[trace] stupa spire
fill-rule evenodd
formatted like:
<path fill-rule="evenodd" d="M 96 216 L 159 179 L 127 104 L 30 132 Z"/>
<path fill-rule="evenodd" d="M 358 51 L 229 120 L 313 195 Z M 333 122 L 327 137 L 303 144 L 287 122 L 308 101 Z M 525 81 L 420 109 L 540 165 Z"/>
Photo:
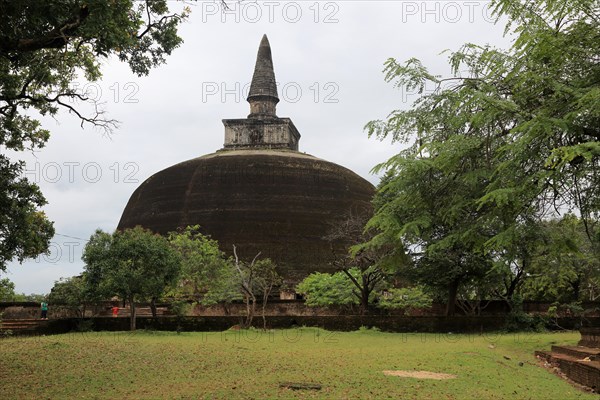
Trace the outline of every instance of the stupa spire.
<path fill-rule="evenodd" d="M 281 118 L 276 116 L 276 105 L 279 101 L 269 42 L 266 35 L 263 35 L 259 48 L 254 73 L 247 100 L 250 104 L 250 113 L 246 119 L 224 119 L 225 133 L 224 150 L 236 149 L 286 149 L 297 151 L 300 138 L 300 134 L 290 118 Z"/>
<path fill-rule="evenodd" d="M 254 72 L 247 101 L 250 103 L 250 114 L 247 118 L 271 118 L 276 117 L 276 105 L 279 101 L 273 65 L 270 45 L 266 33 L 262 38 L 258 51 Z"/>

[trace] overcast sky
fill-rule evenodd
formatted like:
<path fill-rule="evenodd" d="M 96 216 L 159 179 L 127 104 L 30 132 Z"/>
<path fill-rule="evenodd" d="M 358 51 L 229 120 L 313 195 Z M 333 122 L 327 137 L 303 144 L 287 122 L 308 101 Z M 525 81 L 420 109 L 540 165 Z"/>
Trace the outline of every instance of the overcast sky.
<path fill-rule="evenodd" d="M 448 74 L 446 49 L 455 50 L 467 42 L 507 47 L 510 41 L 503 37 L 503 25 L 494 25 L 485 1 L 312 1 L 228 1 L 231 10 L 223 13 L 216 1 L 190 3 L 191 17 L 179 30 L 184 42 L 168 59 L 167 63 L 142 78 L 135 77 L 126 66 L 112 59 L 105 63 L 103 80 L 94 84 L 74 83 L 102 102 L 110 117 L 120 121 L 120 126 L 109 137 L 89 127 L 82 129 L 77 119 L 67 113 L 42 121 L 52 134 L 47 146 L 34 154 L 18 154 L 28 165 L 27 177 L 39 184 L 49 203 L 44 210 L 54 222 L 57 234 L 52 242 L 51 254 L 20 264 L 9 264 L 8 277 L 15 283 L 17 293 L 47 293 L 58 278 L 73 276 L 82 272 L 81 250 L 96 228 L 111 232 L 116 228 L 123 209 L 135 188 L 153 174 L 176 163 L 216 151 L 222 147 L 224 130 L 221 119 L 246 118 L 250 109 L 245 100 L 261 36 L 266 33 L 270 41 L 279 93 L 278 116 L 291 118 L 301 134 L 300 151 L 343 165 L 377 185 L 378 177 L 370 174 L 371 167 L 398 152 L 398 146 L 368 138 L 363 128 L 369 120 L 385 118 L 391 110 L 409 107 L 418 95 L 404 92 L 384 82 L 382 71 L 385 60 L 392 57 L 403 61 L 412 57 L 418 58 L 436 74 Z M 181 6 L 173 1 L 172 8 Z"/>

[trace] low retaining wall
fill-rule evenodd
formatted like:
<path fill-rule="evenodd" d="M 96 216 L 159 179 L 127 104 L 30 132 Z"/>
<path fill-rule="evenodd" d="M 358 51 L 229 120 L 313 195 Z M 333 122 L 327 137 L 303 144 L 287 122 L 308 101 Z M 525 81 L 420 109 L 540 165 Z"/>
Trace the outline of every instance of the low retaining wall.
<path fill-rule="evenodd" d="M 459 316 L 455 317 L 408 317 L 386 316 L 318 316 L 314 317 L 300 316 L 292 317 L 275 316 L 267 318 L 267 327 L 275 329 L 284 329 L 303 326 L 318 327 L 333 331 L 352 331 L 357 330 L 361 327 L 376 327 L 382 331 L 391 332 L 457 333 L 478 333 L 502 330 L 505 324 L 505 318 L 496 316 L 474 317 Z M 204 317 L 195 317 L 137 317 L 136 322 L 137 329 L 149 329 L 167 331 L 187 331 L 208 332 L 223 331 L 241 323 L 244 319 L 234 316 Z M 81 323 L 88 324 L 94 331 L 129 331 L 130 318 L 97 317 L 81 319 L 73 318 L 50 320 L 47 325 L 38 329 L 35 334 L 55 334 L 76 331 Z M 562 318 L 558 320 L 560 327 L 567 329 L 578 329 L 580 320 L 576 318 Z M 590 326 L 600 326 L 600 317 L 586 319 L 586 324 Z M 262 317 L 254 318 L 253 325 L 258 328 L 262 327 Z"/>
<path fill-rule="evenodd" d="M 383 331 L 396 332 L 469 332 L 492 331 L 501 329 L 504 323 L 504 318 L 488 317 L 457 317 L 453 318 L 437 317 L 392 317 L 370 316 L 296 316 L 292 317 L 284 316 L 272 316 L 267 318 L 267 327 L 275 329 L 283 329 L 303 326 L 320 327 L 327 330 L 338 331 L 351 331 L 358 330 L 361 326 L 370 327 L 376 327 Z M 222 331 L 243 323 L 243 318 L 235 316 L 222 316 L 218 317 L 188 317 L 138 318 L 136 322 L 137 327 L 141 329 L 151 329 L 171 331 Z M 93 322 L 96 330 L 127 330 L 129 326 L 129 319 L 95 318 Z M 263 325 L 262 317 L 254 318 L 253 325 L 260 329 Z"/>
<path fill-rule="evenodd" d="M 273 316 L 304 316 L 309 317 L 324 316 L 355 315 L 359 314 L 359 306 L 307 307 L 303 300 L 289 300 L 271 299 L 266 306 L 266 315 Z M 35 302 L 0 302 L 0 313 L 5 312 L 4 318 L 15 319 L 35 318 L 40 316 L 40 304 Z M 192 311 L 192 315 L 209 317 L 226 316 L 243 316 L 246 312 L 246 305 L 239 302 L 224 306 L 218 305 L 208 307 L 196 305 Z M 485 306 L 481 311 L 481 317 L 492 316 L 505 316 L 509 311 L 507 302 L 495 300 L 483 302 Z M 111 314 L 111 306 L 122 306 L 121 302 L 106 301 L 92 307 L 87 308 L 86 317 L 107 316 Z M 430 317 L 439 317 L 444 315 L 445 309 L 445 304 L 434 303 L 431 307 L 411 311 L 409 316 Z M 49 318 L 59 318 L 78 317 L 74 311 L 56 304 L 49 304 Z M 523 303 L 523 312 L 534 314 L 545 314 L 552 303 L 540 302 L 526 302 Z M 404 310 L 387 310 L 372 308 L 368 313 L 373 316 L 398 317 L 404 316 Z M 600 317 L 600 302 L 586 302 L 581 305 L 586 311 L 586 317 Z M 138 310 L 149 307 L 149 303 L 140 303 L 136 305 Z M 461 310 L 457 306 L 457 316 L 466 317 Z M 157 304 L 157 307 L 169 307 L 169 304 Z M 565 317 L 570 314 L 558 314 Z"/>

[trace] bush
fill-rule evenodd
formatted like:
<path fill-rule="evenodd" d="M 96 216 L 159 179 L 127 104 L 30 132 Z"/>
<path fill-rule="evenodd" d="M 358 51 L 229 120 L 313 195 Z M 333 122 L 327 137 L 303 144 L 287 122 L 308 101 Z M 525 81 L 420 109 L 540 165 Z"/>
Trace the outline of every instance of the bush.
<path fill-rule="evenodd" d="M 542 332 L 546 330 L 546 327 L 549 321 L 549 317 L 545 315 L 535 314 L 534 315 L 528 314 L 523 311 L 523 302 L 521 296 L 514 296 L 510 301 L 511 310 L 507 315 L 504 330 L 508 332 L 522 331 L 535 332 Z"/>
<path fill-rule="evenodd" d="M 342 272 L 338 272 L 333 274 L 314 272 L 297 285 L 296 291 L 305 297 L 307 306 L 312 307 L 359 304 L 359 301 L 354 292 L 356 288 L 352 281 Z M 351 270 L 351 273 L 358 273 Z"/>
<path fill-rule="evenodd" d="M 380 332 L 380 330 L 379 328 L 375 326 L 369 327 L 365 326 L 361 326 L 358 330 L 359 333 L 379 332 Z"/>
<path fill-rule="evenodd" d="M 176 300 L 178 301 L 173 301 L 170 308 L 173 313 L 178 317 L 183 317 L 189 315 L 195 303 L 191 305 L 188 301 L 182 300 Z"/>
<path fill-rule="evenodd" d="M 93 320 L 89 319 L 80 319 L 82 320 L 78 320 L 77 325 L 76 323 L 75 331 L 80 332 L 92 332 L 94 327 L 94 323 Z"/>
<path fill-rule="evenodd" d="M 386 309 L 403 309 L 405 313 L 413 309 L 424 308 L 431 307 L 432 301 L 431 297 L 425 293 L 422 287 L 417 286 L 415 287 L 409 287 L 397 289 L 397 288 L 388 289 L 379 299 L 378 307 Z"/>

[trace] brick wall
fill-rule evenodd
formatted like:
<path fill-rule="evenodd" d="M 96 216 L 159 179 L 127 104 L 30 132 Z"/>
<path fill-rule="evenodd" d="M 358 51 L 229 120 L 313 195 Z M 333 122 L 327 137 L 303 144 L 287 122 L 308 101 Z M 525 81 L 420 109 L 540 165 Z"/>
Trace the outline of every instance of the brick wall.
<path fill-rule="evenodd" d="M 305 326 L 312 327 L 319 327 L 333 331 L 351 331 L 358 330 L 361 326 L 370 327 L 376 327 L 383 331 L 392 332 L 423 332 L 448 334 L 461 333 L 481 333 L 501 330 L 505 322 L 503 318 L 495 316 L 477 317 L 458 316 L 454 317 L 410 317 L 388 316 L 272 316 L 267 318 L 267 327 L 277 329 L 281 329 Z M 213 332 L 226 330 L 242 323 L 243 318 L 236 316 L 205 316 L 195 317 L 137 317 L 136 322 L 138 329 L 149 329 L 171 331 L 186 331 Z M 99 331 L 124 331 L 129 330 L 129 318 L 96 317 L 85 319 L 92 321 L 93 329 Z M 63 333 L 76 330 L 77 326 L 83 320 L 75 318 L 64 318 L 66 319 L 50 320 L 48 325 L 37 333 Z M 256 317 L 253 325 L 258 328 L 262 327 L 262 318 Z M 570 320 L 560 320 L 563 327 L 572 328 Z M 592 318 L 589 322 L 600 327 L 600 318 Z"/>

